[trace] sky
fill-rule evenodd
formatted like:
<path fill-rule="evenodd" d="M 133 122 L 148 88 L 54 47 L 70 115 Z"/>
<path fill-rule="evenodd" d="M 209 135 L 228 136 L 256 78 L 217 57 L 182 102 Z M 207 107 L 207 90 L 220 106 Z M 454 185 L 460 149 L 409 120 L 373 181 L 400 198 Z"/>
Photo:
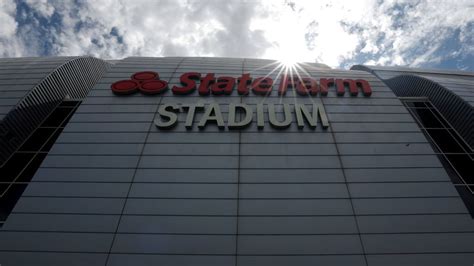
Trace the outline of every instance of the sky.
<path fill-rule="evenodd" d="M 394 1 L 368 0 L 323 1 L 317 0 L 286 1 L 272 0 L 265 1 L 207 0 L 45 0 L 0 0 L 0 57 L 45 56 L 67 56 L 90 55 L 105 59 L 119 59 L 130 56 L 193 56 L 262 58 L 296 62 L 314 62 L 323 63 L 335 68 L 347 69 L 356 64 L 452 69 L 474 71 L 474 0 L 429 1 L 425 0 Z"/>

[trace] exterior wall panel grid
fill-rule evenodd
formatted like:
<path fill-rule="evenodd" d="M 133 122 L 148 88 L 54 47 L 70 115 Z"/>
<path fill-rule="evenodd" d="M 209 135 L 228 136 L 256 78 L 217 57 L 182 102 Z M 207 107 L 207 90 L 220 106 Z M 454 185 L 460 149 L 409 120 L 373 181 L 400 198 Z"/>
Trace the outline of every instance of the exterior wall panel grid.
<path fill-rule="evenodd" d="M 41 73 L 41 78 L 29 79 L 27 74 L 21 75 L 27 78 L 9 79 L 0 79 L 0 84 L 5 85 L 9 85 L 12 80 L 16 84 L 25 84 L 30 85 L 30 90 L 24 91 L 23 95 L 13 98 L 9 105 L 10 109 L 7 114 L 1 117 L 0 124 L 0 149 L 0 165 L 2 165 L 10 156 L 23 142 L 29 135 L 57 105 L 61 101 L 66 97 L 73 99 L 80 99 L 85 97 L 92 86 L 106 70 L 108 66 L 104 61 L 93 58 L 64 58 L 56 60 L 53 64 L 56 68 L 52 73 L 46 72 Z M 34 69 L 38 65 L 45 64 L 40 59 L 36 59 L 27 67 Z M 84 62 L 87 62 L 98 67 L 95 71 L 89 67 L 84 67 Z M 0 60 L 1 66 L 10 66 L 13 64 L 7 60 Z M 8 95 L 0 94 L 0 98 L 4 99 L 8 99 Z M 28 63 L 27 59 L 20 59 L 19 62 Z M 64 76 L 68 78 L 63 79 Z"/>
<path fill-rule="evenodd" d="M 449 261 L 456 265 L 472 261 L 473 222 L 424 135 L 393 92 L 374 76 L 366 72 L 332 70 L 319 65 L 306 69 L 314 77 L 344 77 L 363 78 L 375 85 L 372 97 L 337 97 L 333 92 L 325 98 L 317 98 L 326 108 L 330 123 L 330 129 L 297 129 L 296 124 L 283 131 L 271 128 L 266 121 L 264 130 L 258 130 L 255 125 L 240 131 L 221 130 L 210 124 L 203 130 L 186 130 L 182 124 L 170 131 L 161 131 L 153 125 L 159 104 L 169 103 L 216 102 L 223 107 L 231 102 L 251 104 L 264 103 L 311 103 L 312 99 L 292 95 L 290 91 L 282 98 L 275 95 L 265 98 L 255 95 L 243 96 L 201 97 L 196 94 L 182 97 L 173 96 L 170 92 L 160 96 L 146 96 L 139 94 L 121 97 L 112 94 L 109 89 L 110 82 L 128 78 L 137 71 L 154 70 L 172 85 L 178 85 L 178 77 L 185 71 L 225 73 L 235 77 L 273 62 L 244 59 L 176 58 L 127 58 L 114 65 L 92 89 L 60 136 L 0 233 L 0 257 L 12 265 L 30 262 L 31 257 L 44 266 L 70 260 L 72 265 L 81 259 L 93 265 L 315 265 L 395 265 L 399 262 L 410 263 L 432 263 Z M 260 76 L 266 69 L 252 72 L 253 77 Z M 65 245 L 59 244 L 64 238 L 71 241 Z M 42 222 L 29 224 L 28 219 Z"/>

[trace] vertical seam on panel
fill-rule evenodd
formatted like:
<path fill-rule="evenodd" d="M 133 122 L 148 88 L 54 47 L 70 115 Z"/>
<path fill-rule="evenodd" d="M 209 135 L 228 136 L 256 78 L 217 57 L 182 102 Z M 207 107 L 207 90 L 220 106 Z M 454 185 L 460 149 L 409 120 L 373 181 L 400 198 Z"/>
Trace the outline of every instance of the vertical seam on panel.
<path fill-rule="evenodd" d="M 17 103 L 2 120 L 2 124 L 5 130 L 13 131 L 17 136 L 18 143 L 5 143 L 6 148 L 0 151 L 0 165 L 3 165 L 21 145 L 31 133 L 39 124 L 56 106 L 55 102 L 59 102 L 63 99 L 65 95 L 71 93 L 76 94 L 81 91 L 88 91 L 92 89 L 93 85 L 89 86 L 85 83 L 77 84 L 77 80 L 86 78 L 90 80 L 91 84 L 99 80 L 90 75 L 83 76 L 88 73 L 89 69 L 81 69 L 78 64 L 81 62 L 82 58 L 78 57 L 74 57 L 65 61 L 50 72 L 30 89 Z M 100 76 L 107 70 L 106 62 L 98 59 L 90 58 L 90 62 L 100 67 Z M 72 98 L 82 98 L 81 93 Z M 66 77 L 66 83 L 64 83 L 63 77 Z M 2 143 L 7 141 L 2 139 Z M 24 123 L 19 123 L 19 120 Z"/>
<path fill-rule="evenodd" d="M 336 139 L 335 135 L 331 127 L 331 134 L 333 138 L 336 150 L 338 156 L 337 157 L 339 161 L 342 172 L 344 179 L 351 207 L 354 218 L 355 223 L 357 230 L 358 235 L 364 258 L 366 266 L 367 264 L 368 266 L 368 262 L 365 249 L 361 235 L 359 224 L 357 219 L 357 215 L 356 215 L 354 206 L 352 200 L 352 198 L 347 179 L 344 166 L 342 161 L 340 152 L 338 147 L 338 143 Z"/>
<path fill-rule="evenodd" d="M 107 255 L 104 266 L 108 264 L 116 238 L 118 231 L 124 212 L 129 196 L 132 186 L 133 186 L 137 171 L 139 167 L 141 160 L 143 156 L 143 152 L 154 124 L 154 119 L 157 114 L 158 109 L 164 97 L 163 95 L 156 104 L 156 108 L 155 108 L 153 117 L 149 127 L 147 131 L 147 134 L 143 143 L 141 144 L 143 145 L 138 156 L 138 158 L 128 190 L 122 207 L 112 239 Z M 181 64 L 183 62 L 184 58 L 179 61 L 179 62 L 175 68 L 171 76 L 168 81 L 168 84 L 172 80 L 177 70 Z M 148 96 L 143 96 L 146 97 Z"/>
<path fill-rule="evenodd" d="M 241 128 L 238 132 L 238 152 L 237 173 L 237 190 L 236 211 L 236 222 L 235 243 L 235 266 L 239 265 L 238 264 L 238 246 L 239 228 L 239 224 L 240 202 L 240 181 L 241 153 L 241 134 L 242 129 Z M 245 74 L 244 73 L 245 57 L 242 61 L 242 71 L 241 75 Z M 240 103 L 242 103 L 242 96 L 239 96 L 240 100 Z M 238 80 L 237 82 L 237 87 L 238 85 Z"/>

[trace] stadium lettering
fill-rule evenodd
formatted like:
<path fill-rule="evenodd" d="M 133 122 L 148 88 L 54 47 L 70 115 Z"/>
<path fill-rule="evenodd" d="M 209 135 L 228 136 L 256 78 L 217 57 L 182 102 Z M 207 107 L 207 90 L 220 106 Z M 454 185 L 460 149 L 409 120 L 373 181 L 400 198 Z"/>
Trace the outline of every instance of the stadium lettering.
<path fill-rule="evenodd" d="M 290 105 L 285 103 L 277 106 L 273 104 L 261 104 L 251 105 L 239 103 L 232 103 L 228 105 L 228 111 L 224 112 L 219 104 L 215 103 L 203 104 L 182 104 L 169 103 L 160 105 L 158 112 L 159 116 L 154 122 L 157 127 L 161 129 L 169 129 L 175 127 L 179 121 L 183 122 L 186 129 L 192 129 L 196 122 L 199 129 L 205 128 L 207 124 L 215 124 L 219 128 L 223 129 L 226 127 L 231 130 L 234 129 L 242 129 L 251 125 L 255 118 L 256 121 L 256 127 L 260 129 L 264 128 L 266 120 L 272 127 L 280 129 L 288 128 L 293 122 L 293 112 L 296 116 L 296 123 L 299 128 L 303 128 L 306 124 L 311 128 L 316 128 L 320 118 L 322 128 L 327 128 L 329 124 L 325 109 L 322 104 L 314 103 L 309 105 L 301 104 Z M 268 114 L 268 119 L 265 118 L 265 114 Z M 227 113 L 226 118 L 222 113 Z M 227 117 L 227 122 L 224 121 Z"/>

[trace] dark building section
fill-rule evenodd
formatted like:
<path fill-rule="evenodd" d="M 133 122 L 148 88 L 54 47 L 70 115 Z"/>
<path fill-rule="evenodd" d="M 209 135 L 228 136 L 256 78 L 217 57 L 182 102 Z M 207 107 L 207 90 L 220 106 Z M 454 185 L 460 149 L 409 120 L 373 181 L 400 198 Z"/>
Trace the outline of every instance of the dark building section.
<path fill-rule="evenodd" d="M 451 169 L 440 160 L 440 152 L 428 133 L 451 134 L 455 127 L 437 108 L 428 96 L 403 98 L 381 78 L 366 71 L 332 69 L 320 64 L 301 64 L 298 69 L 301 78 L 311 77 L 319 82 L 328 81 L 327 95 L 302 96 L 290 85 L 285 95 L 277 94 L 283 69 L 273 60 L 222 58 L 187 58 L 179 57 L 149 58 L 134 57 L 115 61 L 93 85 L 79 103 L 62 98 L 35 128 L 30 130 L 31 138 L 44 129 L 52 134 L 44 144 L 39 141 L 27 142 L 12 152 L 41 156 L 26 187 L 0 230 L 0 265 L 207 265 L 231 266 L 271 265 L 471 265 L 474 261 L 474 221 L 448 173 Z M 270 77 L 274 82 L 270 95 L 237 94 L 237 84 L 229 95 L 200 95 L 197 88 L 186 95 L 173 94 L 171 88 L 185 86 L 179 77 L 188 72 L 235 78 L 248 74 L 253 78 Z M 256 116 L 246 128 L 232 129 L 213 123 L 198 127 L 204 112 L 196 113 L 191 127 L 184 126 L 189 117 L 183 110 L 196 103 L 219 106 L 225 121 L 229 120 L 231 104 L 245 105 L 254 110 L 260 105 L 265 107 L 263 126 L 258 125 Z M 320 120 L 317 127 L 299 126 L 292 111 L 293 118 L 286 128 L 270 126 L 269 105 L 274 106 L 276 120 L 282 121 L 286 104 L 294 111 L 297 104 L 324 108 L 330 127 L 324 128 Z M 116 95 L 110 86 L 121 80 L 148 89 L 168 83 L 168 91 L 152 95 L 131 88 L 129 95 Z M 177 126 L 166 129 L 157 128 L 154 121 L 161 119 L 164 106 L 175 107 Z M 352 93 L 349 80 L 364 80 L 370 84 L 371 93 Z M 134 74 L 145 71 L 158 72 L 160 82 L 131 80 Z M 346 80 L 347 93 L 338 92 L 332 79 Z M 451 135 L 459 149 L 466 149 L 458 139 L 465 136 Z M 81 69 L 83 78 L 99 72 Z M 466 123 L 472 123 L 472 116 L 459 116 Z M 457 155 L 449 150 L 442 150 L 446 156 Z M 455 147 L 442 141 L 450 149 Z"/>
<path fill-rule="evenodd" d="M 110 65 L 104 61 L 90 57 L 57 57 L 53 58 L 34 58 L 0 59 L 0 167 L 12 154 L 41 123 L 58 104 L 65 99 L 83 99 L 92 87 L 105 72 Z"/>
<path fill-rule="evenodd" d="M 385 67 L 356 65 L 350 69 L 368 71 L 383 80 L 395 93 L 399 97 L 427 97 L 447 120 L 457 131 L 471 147 L 474 147 L 474 122 L 472 118 L 474 117 L 474 74 L 469 72 L 456 71 L 423 70 L 407 68 Z"/>
<path fill-rule="evenodd" d="M 416 119 L 420 127 L 430 141 L 434 149 L 438 154 L 450 176 L 453 183 L 465 202 L 466 206 L 470 211 L 471 215 L 474 217 L 474 187 L 473 154 L 472 150 L 469 146 L 457 132 L 439 112 L 427 98 L 401 98 L 407 108 Z"/>
<path fill-rule="evenodd" d="M 67 99 L 61 102 L 48 116 L 29 136 L 16 152 L 14 152 L 0 168 L 0 228 L 6 220 L 27 186 L 45 158 L 72 115 L 80 104 L 80 101 Z"/>
<path fill-rule="evenodd" d="M 473 151 L 474 141 L 474 74 L 469 72 L 457 71 L 422 70 L 406 68 L 363 66 L 358 65 L 351 68 L 355 70 L 363 70 L 373 73 L 383 80 L 405 103 L 432 144 L 435 150 L 439 155 L 458 191 L 464 200 L 474 218 L 474 155 Z"/>

